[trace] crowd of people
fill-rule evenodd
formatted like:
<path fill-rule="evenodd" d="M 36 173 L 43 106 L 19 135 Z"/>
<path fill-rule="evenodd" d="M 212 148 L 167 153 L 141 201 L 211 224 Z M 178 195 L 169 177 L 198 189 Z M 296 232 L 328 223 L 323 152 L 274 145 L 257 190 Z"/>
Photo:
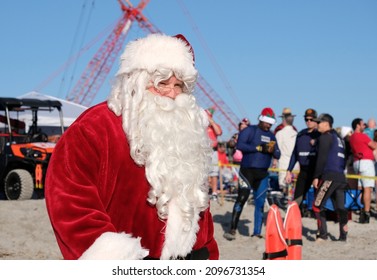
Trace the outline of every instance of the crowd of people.
<path fill-rule="evenodd" d="M 315 109 L 309 107 L 303 114 L 306 128 L 298 131 L 294 124 L 295 116 L 289 108 L 284 108 L 280 117 L 281 121 L 272 132 L 271 128 L 276 122 L 275 114 L 271 108 L 264 108 L 258 118 L 258 124 L 252 125 L 246 118 L 239 123 L 239 130 L 226 143 L 230 148 L 227 155 L 230 163 L 239 165 L 239 178 L 237 184 L 237 197 L 234 204 L 229 230 L 223 234 L 225 239 L 232 240 L 236 239 L 237 226 L 243 208 L 251 193 L 255 207 L 254 218 L 254 229 L 251 236 L 261 238 L 264 205 L 269 184 L 268 179 L 271 170 L 278 173 L 278 187 L 286 201 L 296 201 L 303 213 L 309 207 L 317 221 L 317 241 L 328 240 L 328 235 L 326 223 L 327 215 L 326 200 L 331 200 L 339 222 L 339 241 L 346 241 L 348 230 L 348 210 L 345 205 L 346 189 L 356 189 L 360 195 L 360 204 L 359 223 L 366 224 L 370 222 L 373 191 L 376 187 L 377 159 L 377 138 L 376 121 L 371 117 L 366 125 L 361 118 L 356 118 L 352 121 L 351 126 L 334 127 L 334 119 L 332 115 L 325 113 L 319 115 Z M 310 188 L 314 188 L 313 204 L 309 205 L 309 192 Z M 358 179 L 347 179 L 347 174 L 358 175 Z M 233 158 L 239 151 L 237 162 Z"/>

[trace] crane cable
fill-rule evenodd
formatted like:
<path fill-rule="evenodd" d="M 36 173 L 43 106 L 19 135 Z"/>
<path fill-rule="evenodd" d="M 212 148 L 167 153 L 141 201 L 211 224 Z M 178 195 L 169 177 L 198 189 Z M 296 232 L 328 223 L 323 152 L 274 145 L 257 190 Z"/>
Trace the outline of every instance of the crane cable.
<path fill-rule="evenodd" d="M 95 7 L 95 0 L 92 0 L 91 7 L 83 33 L 81 41 L 79 48 L 79 50 L 81 50 L 83 46 L 87 33 L 87 32 L 89 25 L 91 19 L 92 13 Z M 74 80 L 77 66 L 78 62 L 78 60 L 77 60 L 74 66 L 72 74 L 70 80 L 70 82 L 68 87 L 66 96 L 68 96 L 68 95 L 71 90 L 72 84 Z"/>
<path fill-rule="evenodd" d="M 73 55 L 62 65 L 55 71 L 46 79 L 34 88 L 34 92 L 35 91 L 39 92 L 40 91 L 44 88 L 55 78 L 59 75 L 65 70 L 74 62 L 85 53 L 105 37 L 114 27 L 118 20 L 109 25 L 101 32 L 94 38 L 89 42 L 82 48 L 81 48 L 79 52 L 74 55 Z"/>
<path fill-rule="evenodd" d="M 72 57 L 72 56 L 75 51 L 75 47 L 81 30 L 85 15 L 89 0 L 84 0 L 83 3 L 78 23 L 71 47 L 70 52 L 68 57 Z M 91 5 L 86 21 L 83 32 L 81 36 L 81 41 L 78 47 L 78 50 L 82 50 L 83 46 L 87 32 L 91 17 L 95 4 L 95 0 L 92 0 Z M 69 93 L 75 74 L 79 60 L 80 59 L 76 59 L 71 73 L 68 87 L 67 91 L 67 95 Z M 68 71 L 68 67 L 62 77 L 60 85 L 58 92 L 58 96 L 61 97 L 61 96 L 65 82 L 66 77 Z"/>
<path fill-rule="evenodd" d="M 191 24 L 192 28 L 196 34 L 197 38 L 198 37 L 201 44 L 215 69 L 220 77 L 220 79 L 224 84 L 225 87 L 227 91 L 231 96 L 231 97 L 235 102 L 238 109 L 242 114 L 243 116 L 247 116 L 244 109 L 242 105 L 239 101 L 234 91 L 225 75 L 220 66 L 217 62 L 214 56 L 210 50 L 193 19 L 190 14 L 186 6 L 184 5 L 182 0 L 177 0 L 178 4 L 180 5 L 182 10 L 184 14 L 188 19 Z"/>

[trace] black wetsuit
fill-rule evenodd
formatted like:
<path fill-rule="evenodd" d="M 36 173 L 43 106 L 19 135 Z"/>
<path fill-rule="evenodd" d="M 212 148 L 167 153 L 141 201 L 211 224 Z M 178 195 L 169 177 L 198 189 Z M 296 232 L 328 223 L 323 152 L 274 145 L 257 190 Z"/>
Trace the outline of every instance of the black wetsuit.
<path fill-rule="evenodd" d="M 348 223 L 347 211 L 344 205 L 344 189 L 347 184 L 344 172 L 345 166 L 345 146 L 343 141 L 336 132 L 335 130 L 331 130 L 324 133 L 318 138 L 316 167 L 314 173 L 314 179 L 319 179 L 320 183 L 316 193 L 316 201 L 320 201 L 319 205 L 315 205 L 318 207 L 313 207 L 317 218 L 319 233 L 319 238 L 327 239 L 326 210 L 324 206 L 327 199 L 331 198 L 334 204 L 334 207 L 339 216 L 340 236 L 341 238 L 346 236 L 346 232 L 344 232 L 344 226 Z M 319 199 L 321 191 L 326 184 L 326 182 L 330 185 L 327 191 L 322 192 L 323 198 Z"/>

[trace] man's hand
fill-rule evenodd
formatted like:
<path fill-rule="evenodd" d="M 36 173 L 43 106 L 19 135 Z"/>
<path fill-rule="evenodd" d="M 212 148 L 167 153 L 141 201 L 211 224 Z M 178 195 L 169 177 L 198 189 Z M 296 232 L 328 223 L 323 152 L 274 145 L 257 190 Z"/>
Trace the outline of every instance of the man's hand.
<path fill-rule="evenodd" d="M 256 148 L 256 150 L 263 153 L 267 153 L 272 154 L 274 151 L 274 147 L 276 142 L 275 141 L 271 141 L 267 143 L 263 143 L 262 145 L 258 145 Z"/>
<path fill-rule="evenodd" d="M 285 181 L 288 185 L 289 184 L 292 182 L 292 176 L 290 171 L 288 171 L 286 172 Z"/>
<path fill-rule="evenodd" d="M 312 184 L 315 189 L 319 189 L 318 188 L 319 179 L 317 178 L 315 178 L 312 183 Z"/>

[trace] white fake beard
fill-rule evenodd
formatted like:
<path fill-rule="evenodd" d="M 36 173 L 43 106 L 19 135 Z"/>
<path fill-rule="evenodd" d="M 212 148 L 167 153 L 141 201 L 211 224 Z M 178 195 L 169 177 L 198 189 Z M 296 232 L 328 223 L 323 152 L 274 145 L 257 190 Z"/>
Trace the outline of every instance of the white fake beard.
<path fill-rule="evenodd" d="M 165 97 L 155 95 L 147 91 L 144 96 L 139 107 L 139 119 L 134 131 L 129 131 L 130 138 L 135 140 L 131 142 L 131 149 L 137 150 L 134 155 L 138 157 L 137 161 L 145 165 L 146 175 L 151 187 L 148 197 L 148 201 L 157 207 L 158 214 L 161 219 L 166 219 L 168 215 L 168 202 L 173 199 L 177 201 L 182 213 L 185 223 L 184 230 L 190 230 L 194 216 L 208 207 L 208 195 L 207 178 L 209 170 L 212 152 L 206 130 L 208 120 L 204 110 L 198 107 L 193 96 L 186 94 L 179 94 L 175 100 Z"/>

